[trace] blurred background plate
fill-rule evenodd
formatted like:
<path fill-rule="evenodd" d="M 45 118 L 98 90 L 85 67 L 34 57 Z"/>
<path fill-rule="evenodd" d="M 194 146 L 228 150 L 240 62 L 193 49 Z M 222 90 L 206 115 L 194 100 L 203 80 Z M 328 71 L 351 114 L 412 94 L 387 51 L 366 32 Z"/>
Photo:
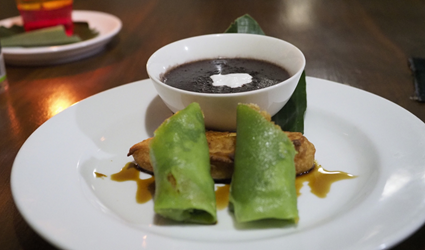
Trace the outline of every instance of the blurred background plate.
<path fill-rule="evenodd" d="M 90 28 L 96 30 L 99 34 L 95 38 L 72 44 L 56 46 L 51 46 L 31 48 L 14 47 L 2 48 L 3 53 L 6 64 L 15 65 L 47 65 L 63 63 L 77 60 L 91 56 L 103 50 L 105 46 L 120 30 L 122 26 L 120 19 L 110 14 L 94 11 L 89 11 L 73 10 L 72 17 L 74 22 L 87 22 Z M 22 20 L 20 16 L 5 19 L 0 21 L 0 25 L 8 27 L 14 24 L 18 25 L 22 25 Z"/>

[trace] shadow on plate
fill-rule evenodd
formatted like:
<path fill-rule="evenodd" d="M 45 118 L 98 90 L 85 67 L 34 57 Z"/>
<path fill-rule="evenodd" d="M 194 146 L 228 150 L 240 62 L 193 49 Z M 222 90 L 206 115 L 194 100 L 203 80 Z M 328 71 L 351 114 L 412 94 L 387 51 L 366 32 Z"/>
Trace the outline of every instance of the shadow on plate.
<path fill-rule="evenodd" d="M 170 110 L 165 104 L 159 96 L 156 96 L 151 102 L 148 106 L 146 110 L 146 114 L 144 119 L 145 123 L 145 129 L 147 133 L 150 137 L 153 137 L 154 133 L 155 130 L 161 125 L 164 120 L 168 118 L 173 114 Z"/>

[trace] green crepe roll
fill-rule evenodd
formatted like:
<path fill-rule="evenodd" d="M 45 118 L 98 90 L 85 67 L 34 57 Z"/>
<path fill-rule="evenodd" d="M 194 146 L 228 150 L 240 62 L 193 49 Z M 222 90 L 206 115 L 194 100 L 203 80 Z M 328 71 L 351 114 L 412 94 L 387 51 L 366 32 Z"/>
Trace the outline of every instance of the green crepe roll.
<path fill-rule="evenodd" d="M 214 182 L 211 176 L 210 171 L 209 149 L 205 133 L 205 128 L 203 114 L 198 103 L 192 103 L 182 110 L 178 112 L 164 122 L 155 132 L 154 137 L 150 144 L 150 157 L 154 168 L 155 184 L 154 209 L 156 213 L 164 217 L 179 221 L 209 224 L 216 223 L 216 203 L 214 187 Z"/>
<path fill-rule="evenodd" d="M 298 221 L 297 197 L 295 183 L 296 174 L 295 170 L 294 159 L 296 152 L 292 143 L 281 129 L 262 114 L 257 107 L 253 105 L 239 104 L 237 108 L 237 134 L 234 167 L 234 172 L 231 184 L 229 200 L 237 222 L 246 222 L 264 219 L 272 219 L 291 220 Z"/>

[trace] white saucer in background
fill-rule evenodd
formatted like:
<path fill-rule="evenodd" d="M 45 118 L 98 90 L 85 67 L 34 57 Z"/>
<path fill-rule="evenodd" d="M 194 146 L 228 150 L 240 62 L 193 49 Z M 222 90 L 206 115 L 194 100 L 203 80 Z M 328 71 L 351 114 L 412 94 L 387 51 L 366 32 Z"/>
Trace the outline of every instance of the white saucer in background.
<path fill-rule="evenodd" d="M 6 64 L 17 65 L 50 65 L 74 61 L 91 56 L 103 50 L 105 46 L 120 30 L 122 26 L 120 19 L 110 14 L 94 11 L 90 11 L 74 10 L 72 14 L 72 19 L 76 22 L 87 22 L 90 28 L 96 30 L 99 34 L 94 38 L 80 42 L 66 45 L 29 48 L 17 47 L 8 47 L 2 48 L 3 54 Z M 22 20 L 20 16 L 0 20 L 0 26 L 10 27 L 14 24 L 18 25 L 22 25 Z"/>

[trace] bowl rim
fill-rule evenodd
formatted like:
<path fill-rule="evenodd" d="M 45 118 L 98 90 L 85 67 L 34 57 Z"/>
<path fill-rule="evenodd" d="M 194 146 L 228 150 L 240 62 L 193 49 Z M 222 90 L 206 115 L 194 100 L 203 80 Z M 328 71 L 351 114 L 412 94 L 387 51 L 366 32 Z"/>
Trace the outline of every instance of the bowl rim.
<path fill-rule="evenodd" d="M 191 95 L 203 97 L 224 97 L 247 96 L 257 94 L 264 92 L 268 92 L 285 84 L 302 73 L 305 69 L 306 61 L 305 57 L 302 51 L 296 46 L 289 42 L 275 37 L 264 35 L 244 33 L 219 33 L 217 34 L 211 34 L 195 36 L 182 39 L 173 42 L 163 46 L 156 50 L 149 58 L 146 64 L 146 69 L 149 77 L 154 83 L 171 90 L 179 92 L 181 94 Z M 279 41 L 291 46 L 301 55 L 302 65 L 299 70 L 298 70 L 287 79 L 281 82 L 274 85 L 259 89 L 242 92 L 232 93 L 205 93 L 185 90 L 174 87 L 164 83 L 159 79 L 155 76 L 150 73 L 149 68 L 150 64 L 153 58 L 159 51 L 164 49 L 167 47 L 175 45 L 177 43 L 181 43 L 188 40 L 199 39 L 211 37 L 227 37 L 230 36 L 245 36 L 260 37 L 266 39 L 271 39 Z M 225 57 L 216 57 L 219 58 L 227 58 Z M 193 61 L 189 61 L 188 63 Z"/>

